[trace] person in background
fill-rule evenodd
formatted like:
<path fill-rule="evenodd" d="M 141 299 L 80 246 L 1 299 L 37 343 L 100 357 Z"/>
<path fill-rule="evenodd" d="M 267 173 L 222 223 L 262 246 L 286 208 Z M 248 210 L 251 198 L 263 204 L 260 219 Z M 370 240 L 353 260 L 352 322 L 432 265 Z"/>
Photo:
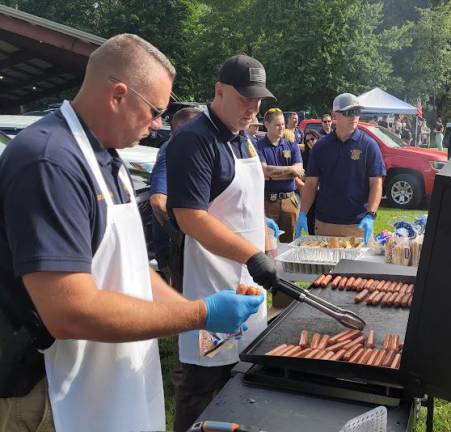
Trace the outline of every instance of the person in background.
<path fill-rule="evenodd" d="M 287 115 L 287 123 L 284 132 L 284 138 L 290 142 L 298 145 L 302 144 L 303 136 L 302 132 L 298 128 L 298 122 L 299 124 L 298 115 L 296 112 L 289 112 Z"/>
<path fill-rule="evenodd" d="M 151 44 L 136 35 L 122 34 L 110 38 L 90 54 L 81 88 L 71 102 L 65 100 L 60 108 L 23 130 L 3 152 L 0 161 L 0 308 L 3 331 L 6 317 L 15 317 L 11 327 L 19 334 L 11 356 L 20 354 L 2 374 L 7 377 L 7 386 L 0 389 L 0 426 L 2 431 L 79 432 L 161 431 L 166 429 L 162 378 L 157 338 L 204 328 L 210 331 L 233 333 L 259 308 L 265 297 L 237 295 L 228 281 L 219 281 L 223 291 L 196 299 L 187 299 L 168 286 L 149 266 L 142 223 L 130 178 L 116 149 L 135 146 L 153 130 L 159 129 L 170 98 L 175 71 L 167 57 Z"/>
<path fill-rule="evenodd" d="M 420 130 L 420 145 L 424 147 L 429 147 L 430 145 L 430 133 L 431 131 L 427 124 L 427 120 L 423 119 L 421 123 Z"/>
<path fill-rule="evenodd" d="M 167 195 L 166 150 L 169 142 L 164 142 L 161 147 L 158 154 L 156 163 L 152 171 L 150 191 L 150 204 L 152 208 L 152 215 L 153 219 L 152 228 L 152 238 L 159 271 L 163 274 L 166 281 L 179 292 L 182 292 L 183 248 L 183 233 L 173 227 L 169 220 L 166 207 Z M 182 126 L 202 111 L 195 107 L 185 107 L 176 112 L 171 121 L 171 131 L 172 135 Z"/>
<path fill-rule="evenodd" d="M 277 281 L 277 274 L 274 261 L 264 253 L 271 248 L 265 225 L 264 202 L 264 175 L 255 147 L 244 133 L 259 110 L 262 98 L 275 98 L 266 87 L 266 73 L 262 64 L 254 58 L 244 55 L 238 55 L 230 58 L 221 66 L 216 84 L 214 98 L 207 110 L 182 128 L 170 141 L 167 151 L 168 181 L 168 212 L 172 219 L 185 234 L 183 284 L 183 295 L 192 300 L 223 290 L 225 286 L 237 289 L 240 283 L 270 289 Z M 234 364 L 239 361 L 239 354 L 267 325 L 266 304 L 262 304 L 257 313 L 247 323 L 248 329 L 230 349 L 223 349 L 212 358 L 200 355 L 198 334 L 187 332 L 179 336 L 180 375 L 175 376 L 176 404 L 174 427 L 175 432 L 185 432 L 192 424 L 230 377 L 230 372 Z M 260 288 L 264 297 L 264 289 Z"/>
<path fill-rule="evenodd" d="M 402 122 L 399 116 L 400 115 L 395 115 L 395 116 L 392 128 L 394 134 L 395 134 L 399 137 L 401 137 L 402 129 L 403 129 Z"/>
<path fill-rule="evenodd" d="M 440 117 L 438 117 L 435 126 L 434 130 L 435 136 L 435 142 L 437 149 L 443 151 L 443 146 L 444 130 L 444 126 Z"/>
<path fill-rule="evenodd" d="M 256 147 L 259 137 L 260 139 L 259 129 L 263 124 L 258 121 L 257 116 L 254 116 L 249 126 L 246 130 L 248 136 L 252 142 L 252 144 Z"/>
<path fill-rule="evenodd" d="M 358 128 L 360 105 L 357 97 L 349 93 L 344 93 L 337 96 L 333 102 L 333 110 L 336 127 L 334 131 L 317 142 L 310 154 L 305 184 L 302 193 L 301 207 L 297 225 L 296 236 L 300 235 L 302 231 L 308 232 L 307 215 L 317 195 L 316 211 L 315 234 L 331 236 L 362 236 L 362 231 L 366 244 L 372 234 L 376 213 L 379 206 L 382 194 L 382 178 L 386 174 L 383 160 L 378 144 Z"/>
<path fill-rule="evenodd" d="M 326 113 L 325 115 L 324 113 L 321 119 L 322 126 L 320 130 L 319 129 L 319 134 L 322 136 L 329 134 L 332 130 L 332 118 L 330 114 Z"/>
<path fill-rule="evenodd" d="M 297 185 L 295 178 L 300 182 L 304 174 L 301 153 L 297 144 L 284 139 L 284 119 L 283 112 L 277 108 L 271 108 L 265 113 L 264 124 L 267 130 L 266 136 L 258 141 L 258 151 L 265 176 L 265 212 L 266 216 L 275 220 L 281 230 L 285 232 L 279 239 L 283 242 L 290 242 L 294 240 L 296 222 L 299 210 L 299 204 L 295 192 Z"/>
<path fill-rule="evenodd" d="M 320 134 L 316 130 L 312 129 L 306 129 L 304 135 L 304 151 L 302 152 L 303 166 L 305 171 L 308 171 L 308 166 L 310 154 L 313 148 L 316 143 L 320 138 Z M 309 210 L 307 214 L 308 233 L 311 235 L 315 234 L 314 228 L 315 226 L 315 214 L 316 198 Z M 302 194 L 301 197 L 302 200 Z"/>

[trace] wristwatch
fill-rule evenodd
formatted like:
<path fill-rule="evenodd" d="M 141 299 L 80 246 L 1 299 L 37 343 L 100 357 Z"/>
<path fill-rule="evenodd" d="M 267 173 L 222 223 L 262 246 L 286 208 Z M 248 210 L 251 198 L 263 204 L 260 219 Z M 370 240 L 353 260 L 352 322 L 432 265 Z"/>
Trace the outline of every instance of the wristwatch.
<path fill-rule="evenodd" d="M 368 211 L 365 216 L 368 215 L 372 217 L 374 219 L 376 219 L 377 215 L 377 212 Z"/>

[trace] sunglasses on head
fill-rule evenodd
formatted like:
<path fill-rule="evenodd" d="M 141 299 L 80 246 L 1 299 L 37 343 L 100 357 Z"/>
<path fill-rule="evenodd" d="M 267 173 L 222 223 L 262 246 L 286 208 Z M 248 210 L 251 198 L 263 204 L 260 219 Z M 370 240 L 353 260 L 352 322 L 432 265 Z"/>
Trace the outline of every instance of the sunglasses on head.
<path fill-rule="evenodd" d="M 271 113 L 281 113 L 282 111 L 281 109 L 277 108 L 271 108 L 266 112 Z"/>
<path fill-rule="evenodd" d="M 358 108 L 354 108 L 356 109 L 352 109 L 344 111 L 340 111 L 340 112 L 343 116 L 348 117 L 359 116 L 360 114 L 360 109 Z"/>

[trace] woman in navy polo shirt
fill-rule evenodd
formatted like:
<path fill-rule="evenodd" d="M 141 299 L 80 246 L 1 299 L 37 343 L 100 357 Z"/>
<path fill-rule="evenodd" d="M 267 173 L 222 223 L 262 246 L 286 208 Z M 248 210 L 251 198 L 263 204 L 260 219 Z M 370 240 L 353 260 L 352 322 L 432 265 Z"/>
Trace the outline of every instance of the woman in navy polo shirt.
<path fill-rule="evenodd" d="M 285 126 L 283 112 L 277 108 L 271 108 L 265 113 L 264 124 L 267 130 L 267 135 L 258 142 L 258 150 L 265 177 L 265 212 L 267 216 L 275 220 L 281 230 L 286 232 L 279 239 L 284 242 L 290 242 L 294 240 L 295 228 L 299 210 L 299 206 L 295 191 L 304 173 L 301 154 L 297 143 L 288 141 L 284 138 Z"/>
<path fill-rule="evenodd" d="M 372 234 L 374 221 L 382 194 L 382 179 L 386 174 L 385 167 L 379 147 L 374 140 L 358 129 L 360 106 L 357 97 L 347 92 L 336 97 L 333 103 L 333 109 L 336 122 L 336 129 L 318 141 L 310 154 L 309 163 L 305 185 L 303 189 L 303 198 L 297 225 L 297 236 L 303 230 L 308 231 L 306 215 L 310 208 L 317 194 L 315 232 L 319 235 L 342 236 L 364 236 L 366 244 Z"/>

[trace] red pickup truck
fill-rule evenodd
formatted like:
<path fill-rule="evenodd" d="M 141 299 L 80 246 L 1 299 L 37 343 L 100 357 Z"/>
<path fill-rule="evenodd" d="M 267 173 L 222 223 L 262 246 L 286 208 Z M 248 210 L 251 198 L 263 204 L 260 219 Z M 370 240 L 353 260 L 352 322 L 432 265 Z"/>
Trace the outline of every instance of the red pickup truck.
<path fill-rule="evenodd" d="M 409 209 L 418 208 L 424 199 L 431 196 L 436 173 L 448 162 L 446 153 L 441 151 L 417 147 L 406 146 L 401 139 L 386 128 L 361 122 L 358 126 L 362 131 L 374 139 L 379 145 L 384 161 L 387 173 L 384 183 L 384 193 L 390 206 Z M 306 119 L 300 122 L 299 127 L 303 131 L 308 128 L 320 131 L 322 122 L 318 119 Z"/>

